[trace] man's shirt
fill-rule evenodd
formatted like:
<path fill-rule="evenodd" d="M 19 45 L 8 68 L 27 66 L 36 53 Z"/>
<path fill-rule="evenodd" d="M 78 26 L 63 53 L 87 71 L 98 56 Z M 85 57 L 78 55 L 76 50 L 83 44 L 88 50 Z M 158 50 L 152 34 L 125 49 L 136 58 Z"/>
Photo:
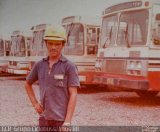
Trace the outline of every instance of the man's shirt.
<path fill-rule="evenodd" d="M 40 100 L 42 105 L 44 109 L 44 112 L 40 115 L 43 116 L 44 116 L 46 120 L 51 120 L 64 121 L 66 116 L 67 109 L 69 100 L 69 87 L 76 87 L 76 88 L 80 86 L 78 75 L 78 72 L 76 67 L 73 63 L 63 56 L 61 56 L 61 58 L 55 63 L 53 65 L 50 71 L 49 66 L 49 59 L 48 57 L 43 59 L 35 64 L 30 73 L 27 77 L 26 80 L 31 84 L 38 80 L 39 81 L 40 93 Z"/>

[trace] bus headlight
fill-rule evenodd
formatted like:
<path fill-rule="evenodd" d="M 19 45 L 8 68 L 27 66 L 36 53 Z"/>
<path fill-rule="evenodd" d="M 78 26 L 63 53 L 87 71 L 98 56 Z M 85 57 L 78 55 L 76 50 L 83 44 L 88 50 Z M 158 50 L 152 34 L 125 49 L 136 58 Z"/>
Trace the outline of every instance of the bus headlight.
<path fill-rule="evenodd" d="M 130 75 L 141 75 L 142 73 L 142 62 L 141 61 L 133 60 L 132 61 L 128 61 L 128 66 L 127 73 Z"/>
<path fill-rule="evenodd" d="M 137 61 L 136 65 L 137 69 L 141 69 L 142 67 L 142 65 L 140 61 Z"/>
<path fill-rule="evenodd" d="M 23 69 L 28 69 L 29 68 L 29 64 L 30 63 L 26 62 L 21 63 L 23 62 L 18 62 L 17 65 L 18 68 Z"/>
<path fill-rule="evenodd" d="M 134 69 L 135 67 L 135 62 L 133 61 L 131 61 L 129 65 L 130 70 L 131 69 Z"/>
<path fill-rule="evenodd" d="M 95 67 L 95 71 L 101 71 L 102 69 L 102 60 L 96 60 Z"/>

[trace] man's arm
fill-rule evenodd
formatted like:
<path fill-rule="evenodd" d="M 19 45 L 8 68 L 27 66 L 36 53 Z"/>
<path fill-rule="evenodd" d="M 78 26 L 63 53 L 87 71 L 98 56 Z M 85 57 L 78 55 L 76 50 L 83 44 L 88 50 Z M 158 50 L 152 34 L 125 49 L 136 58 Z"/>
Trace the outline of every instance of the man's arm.
<path fill-rule="evenodd" d="M 69 125 L 71 122 L 72 117 L 75 109 L 77 98 L 77 88 L 73 87 L 69 87 L 69 95 L 70 93 L 69 97 L 69 101 L 67 111 L 66 117 L 64 123 L 64 125 Z"/>
<path fill-rule="evenodd" d="M 30 100 L 36 111 L 40 114 L 43 112 L 43 106 L 42 108 L 41 104 L 39 104 L 36 98 L 31 84 L 27 81 L 25 83 L 25 88 Z"/>

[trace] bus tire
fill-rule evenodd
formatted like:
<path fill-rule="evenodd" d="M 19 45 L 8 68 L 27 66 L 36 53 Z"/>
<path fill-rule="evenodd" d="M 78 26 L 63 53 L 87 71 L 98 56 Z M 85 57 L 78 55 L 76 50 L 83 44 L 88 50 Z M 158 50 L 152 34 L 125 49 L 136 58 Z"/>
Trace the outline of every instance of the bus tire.
<path fill-rule="evenodd" d="M 146 98 L 151 97 L 153 98 L 154 97 L 158 94 L 158 91 L 136 91 L 136 94 L 142 98 Z"/>

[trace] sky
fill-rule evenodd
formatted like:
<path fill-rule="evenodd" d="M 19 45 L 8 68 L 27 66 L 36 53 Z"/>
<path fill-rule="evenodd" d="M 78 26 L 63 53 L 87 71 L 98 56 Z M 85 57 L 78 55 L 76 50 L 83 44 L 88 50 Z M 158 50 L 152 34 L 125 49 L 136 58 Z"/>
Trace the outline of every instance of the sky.
<path fill-rule="evenodd" d="M 60 24 L 62 18 L 65 17 L 74 15 L 89 16 L 101 16 L 103 10 L 108 7 L 117 3 L 126 1 L 128 0 L 115 0 L 117 1 L 111 0 L 0 0 L 0 37 L 9 38 L 11 34 L 14 30 L 20 30 L 25 32 L 29 32 L 31 27 L 35 25 L 44 23 L 53 24 Z"/>

